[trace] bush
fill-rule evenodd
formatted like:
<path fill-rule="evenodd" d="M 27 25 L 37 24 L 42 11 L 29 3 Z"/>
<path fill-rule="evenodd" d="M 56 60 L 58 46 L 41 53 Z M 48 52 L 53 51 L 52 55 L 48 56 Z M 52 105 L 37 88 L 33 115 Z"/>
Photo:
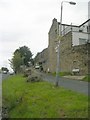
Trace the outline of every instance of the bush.
<path fill-rule="evenodd" d="M 27 77 L 30 75 L 31 75 L 31 69 L 27 69 L 24 71 L 24 75 L 22 76 Z"/>

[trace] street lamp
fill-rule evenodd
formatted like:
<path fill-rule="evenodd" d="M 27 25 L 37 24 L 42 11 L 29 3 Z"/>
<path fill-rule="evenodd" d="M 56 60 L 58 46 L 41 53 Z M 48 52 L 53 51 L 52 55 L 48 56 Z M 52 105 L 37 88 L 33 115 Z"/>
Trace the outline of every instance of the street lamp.
<path fill-rule="evenodd" d="M 62 1 L 61 4 L 61 10 L 60 23 L 59 34 L 59 38 L 58 49 L 57 56 L 57 60 L 56 73 L 56 86 L 58 86 L 59 77 L 60 69 L 60 42 L 62 34 L 61 35 L 62 25 L 62 16 L 63 4 L 64 2 L 68 3 L 72 5 L 76 5 L 76 3 L 71 1 L 70 2 L 68 1 Z"/>
<path fill-rule="evenodd" d="M 59 37 L 61 34 L 61 28 L 62 24 L 61 26 L 62 22 L 62 16 L 63 4 L 64 2 L 68 3 L 72 5 L 76 5 L 76 3 L 71 1 L 70 2 L 68 1 L 62 1 L 61 4 L 61 11 L 60 22 L 60 26 Z"/>

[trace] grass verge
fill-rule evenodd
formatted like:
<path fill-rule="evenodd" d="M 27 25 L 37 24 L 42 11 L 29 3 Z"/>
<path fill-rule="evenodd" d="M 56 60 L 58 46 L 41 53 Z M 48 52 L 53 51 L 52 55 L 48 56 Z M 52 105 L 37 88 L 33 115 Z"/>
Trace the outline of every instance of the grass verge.
<path fill-rule="evenodd" d="M 25 78 L 22 77 L 22 75 L 15 75 L 17 76 L 12 76 L 2 82 L 2 91 L 3 105 L 4 105 L 8 108 L 8 112 L 9 118 L 87 118 L 88 116 L 88 97 L 82 94 L 77 93 L 70 90 L 67 90 L 61 87 L 55 87 L 51 84 L 47 82 L 43 82 L 29 83 L 26 82 Z"/>
<path fill-rule="evenodd" d="M 81 80 L 83 81 L 90 82 L 90 75 L 88 75 L 86 76 Z"/>
<path fill-rule="evenodd" d="M 68 72 L 60 72 L 59 75 L 60 76 L 72 75 L 72 73 Z M 51 74 L 55 76 L 56 76 L 56 72 L 54 73 Z"/>

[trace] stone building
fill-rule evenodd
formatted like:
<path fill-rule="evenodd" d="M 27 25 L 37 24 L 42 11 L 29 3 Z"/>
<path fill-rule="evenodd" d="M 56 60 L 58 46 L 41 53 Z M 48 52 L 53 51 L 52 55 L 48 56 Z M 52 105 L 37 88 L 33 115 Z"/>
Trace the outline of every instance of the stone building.
<path fill-rule="evenodd" d="M 88 65 L 88 71 L 90 75 L 90 47 L 88 47 L 88 54 L 89 58 Z M 88 3 L 88 19 L 90 19 L 90 0 Z M 89 28 L 89 33 L 88 38 L 90 41 L 90 20 L 88 24 Z"/>
<path fill-rule="evenodd" d="M 56 49 L 58 34 L 59 36 L 59 30 L 58 32 L 59 28 L 59 25 L 57 21 L 58 20 L 54 18 L 52 22 L 52 25 L 49 31 L 48 36 L 48 40 L 49 38 L 48 43 L 48 67 L 50 71 L 51 72 L 55 72 L 56 66 L 56 56 L 57 58 L 56 54 L 56 50 L 54 49 Z"/>
<path fill-rule="evenodd" d="M 59 31 L 60 23 L 54 18 L 52 22 L 52 24 L 48 33 L 48 48 L 44 49 L 42 52 L 38 53 L 36 57 L 35 58 L 35 63 L 38 64 L 42 64 L 44 71 L 48 72 L 47 71 L 49 68 L 49 71 L 53 73 L 56 72 L 57 57 L 57 53 L 58 41 L 60 39 L 60 71 L 63 72 L 68 72 L 73 73 L 73 71 L 78 70 L 78 74 L 81 75 L 88 74 L 90 70 L 90 37 L 89 39 L 90 31 L 90 19 L 89 19 L 82 24 L 78 26 L 74 25 L 72 25 L 62 24 L 62 28 L 61 35 L 62 33 L 62 38 L 59 37 Z"/>
<path fill-rule="evenodd" d="M 70 25 L 62 24 L 62 29 L 61 34 L 62 32 L 62 38 L 60 44 L 60 70 L 63 72 L 71 72 L 76 69 L 80 70 L 78 71 L 80 75 L 84 74 L 88 74 L 88 59 L 89 61 L 88 53 L 88 49 L 90 47 L 90 45 L 88 37 L 89 32 L 88 29 L 89 28 L 88 23 L 90 20 L 87 20 L 87 21 L 80 25 L 81 26 Z M 56 48 L 57 48 L 59 32 L 59 27 L 60 23 L 54 18 L 52 22 L 52 24 L 48 34 L 49 37 L 48 37 L 49 42 L 47 43 L 49 43 L 48 48 L 48 65 L 50 72 L 55 72 L 56 70 L 57 53 Z M 87 45 L 88 47 L 87 49 Z"/>
<path fill-rule="evenodd" d="M 42 65 L 44 71 L 46 72 L 47 71 L 47 67 L 48 63 L 47 65 L 48 61 L 48 48 L 45 49 L 41 52 L 36 55 L 35 60 L 35 64 Z"/>

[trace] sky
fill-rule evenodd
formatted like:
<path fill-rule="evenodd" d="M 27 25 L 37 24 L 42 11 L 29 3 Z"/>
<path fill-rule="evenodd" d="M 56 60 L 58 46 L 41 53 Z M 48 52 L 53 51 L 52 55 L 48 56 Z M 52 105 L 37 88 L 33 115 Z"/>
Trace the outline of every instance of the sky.
<path fill-rule="evenodd" d="M 39 52 L 40 52 L 47 47 L 48 47 L 48 33 L 52 23 L 52 21 L 55 17 L 58 21 L 59 23 L 60 19 L 60 13 L 61 1 L 63 0 L 0 0 L 0 69 L 2 66 L 10 68 L 8 59 L 11 59 L 13 55 L 13 52 L 20 47 L 25 46 L 29 47 L 34 56 Z M 88 18 L 88 1 L 90 0 L 74 0 L 75 3 L 76 1 L 76 5 L 71 5 L 68 3 L 64 3 L 63 6 L 63 16 L 62 23 L 65 24 L 70 24 L 79 25 L 86 21 Z"/>

